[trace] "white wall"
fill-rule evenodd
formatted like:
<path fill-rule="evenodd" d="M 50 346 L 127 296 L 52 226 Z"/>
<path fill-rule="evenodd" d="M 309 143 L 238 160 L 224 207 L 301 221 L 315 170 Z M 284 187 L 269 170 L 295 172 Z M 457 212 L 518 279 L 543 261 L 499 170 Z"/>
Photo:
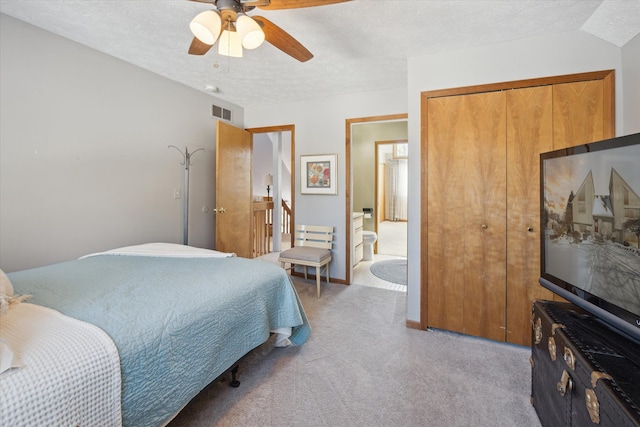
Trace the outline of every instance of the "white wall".
<path fill-rule="evenodd" d="M 245 125 L 249 128 L 290 124 L 295 124 L 295 150 L 296 162 L 295 169 L 299 175 L 300 155 L 327 154 L 338 153 L 338 195 L 300 195 L 300 178 L 296 176 L 295 207 L 295 218 L 297 223 L 324 225 L 333 225 L 335 232 L 334 256 L 330 268 L 332 277 L 339 279 L 346 279 L 346 245 L 345 234 L 348 227 L 345 223 L 346 210 L 345 185 L 345 165 L 346 119 L 354 118 L 406 113 L 407 100 L 405 89 L 371 92 L 330 97 L 306 102 L 270 105 L 245 109 Z"/>
<path fill-rule="evenodd" d="M 264 186 L 264 179 L 267 173 L 274 174 L 272 169 L 273 144 L 269 134 L 257 134 L 253 136 L 253 163 L 252 167 L 253 181 L 252 180 L 253 195 L 257 197 L 267 196 L 266 184 Z M 273 186 L 270 187 L 270 196 L 273 196 Z"/>
<path fill-rule="evenodd" d="M 281 153 L 279 155 L 281 162 L 280 164 L 282 173 L 280 185 L 280 198 L 288 202 L 291 202 L 291 172 L 290 168 L 291 146 L 291 132 L 285 130 L 284 132 L 264 133 L 257 133 L 253 134 L 253 168 L 252 166 L 253 180 L 252 185 L 253 191 L 253 195 L 258 197 L 267 196 L 266 186 L 264 183 L 265 176 L 270 173 L 274 176 L 269 195 L 274 198 L 274 186 L 278 184 L 273 162 L 274 150 L 278 149 L 273 147 L 278 141 L 279 135 L 282 139 Z"/>
<path fill-rule="evenodd" d="M 173 199 L 173 189 L 183 187 L 184 171 L 181 154 L 167 145 L 207 150 L 194 155 L 191 168 L 190 244 L 206 247 L 214 246 L 214 221 L 212 213 L 202 214 L 202 206 L 214 207 L 215 175 L 215 120 L 209 117 L 212 97 L 119 60 L 4 15 L 0 15 L 0 266 L 7 272 L 71 259 L 87 253 L 125 245 L 154 241 L 183 242 L 182 200 Z M 243 119 L 243 109 L 215 100 L 219 104 L 234 110 L 233 116 L 240 124 Z"/>
<path fill-rule="evenodd" d="M 626 135 L 640 132 L 640 34 L 622 47 L 622 69 L 624 85 L 624 90 L 622 102 L 624 107 L 623 114 L 623 120 L 624 126 L 620 135 Z"/>
<path fill-rule="evenodd" d="M 612 69 L 616 69 L 616 128 L 619 135 L 622 128 L 622 96 L 621 49 L 581 31 L 552 36 L 515 41 L 476 48 L 446 52 L 410 59 L 408 88 L 409 104 L 409 216 L 408 233 L 409 237 L 408 258 L 409 275 L 408 288 L 408 320 L 420 320 L 420 212 L 419 208 L 420 192 L 420 93 L 425 91 L 534 78 Z"/>

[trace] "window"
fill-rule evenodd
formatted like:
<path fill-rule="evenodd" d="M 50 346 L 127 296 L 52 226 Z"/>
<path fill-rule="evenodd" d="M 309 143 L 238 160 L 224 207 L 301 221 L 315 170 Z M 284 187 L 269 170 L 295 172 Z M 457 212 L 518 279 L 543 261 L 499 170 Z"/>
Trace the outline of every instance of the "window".
<path fill-rule="evenodd" d="M 640 209 L 626 209 L 625 207 L 624 211 L 624 215 L 625 219 L 639 219 L 640 217 Z"/>
<path fill-rule="evenodd" d="M 408 153 L 408 143 L 396 143 L 394 144 L 393 145 L 393 158 L 396 159 L 407 159 Z"/>

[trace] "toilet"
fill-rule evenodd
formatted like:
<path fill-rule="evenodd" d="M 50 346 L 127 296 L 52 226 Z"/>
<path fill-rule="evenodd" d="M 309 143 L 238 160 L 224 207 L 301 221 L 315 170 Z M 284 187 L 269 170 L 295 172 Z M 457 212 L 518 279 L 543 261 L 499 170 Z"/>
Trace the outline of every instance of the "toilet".
<path fill-rule="evenodd" d="M 374 248 L 373 246 L 377 239 L 377 234 L 372 231 L 363 230 L 363 261 L 369 261 L 373 260 L 374 254 Z"/>

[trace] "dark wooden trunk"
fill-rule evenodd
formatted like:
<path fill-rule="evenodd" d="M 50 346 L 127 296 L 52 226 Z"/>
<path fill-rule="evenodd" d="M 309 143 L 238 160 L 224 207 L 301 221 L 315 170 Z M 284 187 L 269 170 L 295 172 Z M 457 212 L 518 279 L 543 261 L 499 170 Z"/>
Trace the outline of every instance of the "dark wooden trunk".
<path fill-rule="evenodd" d="M 640 426 L 640 346 L 613 331 L 575 306 L 567 303 L 540 301 L 533 304 L 532 323 L 532 403 L 544 427 L 569 426 L 590 426 L 615 427 Z"/>

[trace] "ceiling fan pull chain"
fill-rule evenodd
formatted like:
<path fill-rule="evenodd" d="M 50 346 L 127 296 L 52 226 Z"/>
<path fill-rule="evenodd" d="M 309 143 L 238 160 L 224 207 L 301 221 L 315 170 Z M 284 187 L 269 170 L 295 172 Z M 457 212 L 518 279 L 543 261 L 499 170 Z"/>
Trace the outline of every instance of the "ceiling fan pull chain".
<path fill-rule="evenodd" d="M 227 46 L 227 52 L 231 52 L 231 38 L 230 36 L 226 38 Z M 229 15 L 227 18 L 227 22 L 226 29 L 229 32 L 231 32 L 231 19 Z M 230 64 L 231 56 L 227 54 L 227 72 L 230 72 Z"/>

